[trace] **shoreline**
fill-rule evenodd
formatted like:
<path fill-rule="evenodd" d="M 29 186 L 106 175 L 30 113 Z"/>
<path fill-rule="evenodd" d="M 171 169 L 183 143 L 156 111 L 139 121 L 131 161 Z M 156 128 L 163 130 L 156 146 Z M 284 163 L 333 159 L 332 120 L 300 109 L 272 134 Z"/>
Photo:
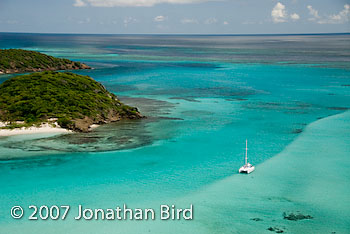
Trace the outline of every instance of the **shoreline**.
<path fill-rule="evenodd" d="M 35 126 L 29 127 L 26 128 L 26 127 L 11 129 L 0 129 L 0 137 L 12 136 L 17 135 L 37 134 L 48 133 L 63 133 L 67 134 L 68 133 L 72 133 L 72 131 L 70 130 L 59 127 L 56 122 L 56 127 L 53 126 L 47 123 L 43 123 L 40 127 L 33 127 Z M 1 125 L 3 123 L 0 123 L 0 127 Z"/>

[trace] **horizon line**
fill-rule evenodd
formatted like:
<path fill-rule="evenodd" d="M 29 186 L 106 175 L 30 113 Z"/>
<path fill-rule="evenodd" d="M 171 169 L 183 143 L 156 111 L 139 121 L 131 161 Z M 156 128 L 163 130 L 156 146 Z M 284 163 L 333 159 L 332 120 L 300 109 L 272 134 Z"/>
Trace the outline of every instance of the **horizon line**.
<path fill-rule="evenodd" d="M 313 35 L 350 35 L 350 32 L 345 32 L 327 33 L 323 32 L 317 33 L 261 33 L 233 34 L 235 33 L 229 34 L 213 34 L 191 33 L 118 33 L 64 33 L 55 33 L 47 32 L 49 33 L 33 32 L 0 32 L 0 34 L 43 34 L 64 35 L 105 35 L 114 36 L 112 35 L 119 36 L 128 36 L 132 35 L 137 36 L 137 35 L 142 36 L 294 36 L 301 36 L 306 35 L 304 36 Z"/>

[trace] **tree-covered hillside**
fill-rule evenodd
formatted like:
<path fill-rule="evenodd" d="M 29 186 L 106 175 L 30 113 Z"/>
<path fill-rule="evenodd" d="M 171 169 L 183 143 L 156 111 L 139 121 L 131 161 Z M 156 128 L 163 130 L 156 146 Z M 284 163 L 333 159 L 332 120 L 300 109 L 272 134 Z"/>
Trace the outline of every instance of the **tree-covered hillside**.
<path fill-rule="evenodd" d="M 71 73 L 53 72 L 40 72 L 11 78 L 0 85 L 0 121 L 5 122 L 11 122 L 10 126 L 15 124 L 19 121 L 24 121 L 25 126 L 46 122 L 52 119 L 57 119 L 58 124 L 62 127 L 79 131 L 87 131 L 92 124 L 99 124 L 111 122 L 124 118 L 129 118 L 134 119 L 142 117 L 136 108 L 125 105 L 119 101 L 115 95 L 109 92 L 99 83 L 88 76 L 84 76 Z"/>
<path fill-rule="evenodd" d="M 19 49 L 0 49 L 0 74 L 3 73 L 7 74 L 14 73 L 29 72 L 46 71 L 63 70 L 86 69 L 90 69 L 90 67 L 86 65 L 79 62 L 75 62 L 67 59 L 56 58 L 52 56 L 46 55 L 38 52 Z"/>

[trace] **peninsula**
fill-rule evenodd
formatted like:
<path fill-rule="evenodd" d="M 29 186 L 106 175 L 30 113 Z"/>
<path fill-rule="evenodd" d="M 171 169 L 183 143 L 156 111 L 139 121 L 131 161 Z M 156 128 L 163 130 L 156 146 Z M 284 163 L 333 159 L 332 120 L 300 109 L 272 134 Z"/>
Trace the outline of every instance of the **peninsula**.
<path fill-rule="evenodd" d="M 17 76 L 3 82 L 0 86 L 0 129 L 13 129 L 48 126 L 55 128 L 65 129 L 73 131 L 86 132 L 90 130 L 92 126 L 113 122 L 123 119 L 138 119 L 143 117 L 135 107 L 131 107 L 122 103 L 115 95 L 107 91 L 104 86 L 88 76 L 84 76 L 72 73 L 68 73 L 49 71 Z"/>
<path fill-rule="evenodd" d="M 20 49 L 0 49 L 0 74 L 22 73 L 29 72 L 53 71 L 58 70 L 66 70 L 87 69 L 91 69 L 90 67 L 84 64 L 79 62 L 75 62 L 70 60 L 61 58 L 57 58 L 38 52 Z"/>

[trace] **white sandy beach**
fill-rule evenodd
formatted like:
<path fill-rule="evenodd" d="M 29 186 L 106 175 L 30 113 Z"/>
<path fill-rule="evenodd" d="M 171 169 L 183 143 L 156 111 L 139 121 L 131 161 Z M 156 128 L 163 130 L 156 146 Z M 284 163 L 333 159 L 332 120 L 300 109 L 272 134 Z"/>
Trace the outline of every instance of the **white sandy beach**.
<path fill-rule="evenodd" d="M 55 127 L 47 123 L 45 123 L 40 126 L 41 127 L 31 127 L 25 128 L 25 127 L 13 129 L 0 129 L 0 137 L 3 136 L 9 136 L 25 134 L 33 134 L 52 133 L 71 133 L 72 131 L 65 129 L 62 128 L 57 125 L 57 123 Z M 0 122 L 0 127 L 5 126 L 5 123 Z"/>

